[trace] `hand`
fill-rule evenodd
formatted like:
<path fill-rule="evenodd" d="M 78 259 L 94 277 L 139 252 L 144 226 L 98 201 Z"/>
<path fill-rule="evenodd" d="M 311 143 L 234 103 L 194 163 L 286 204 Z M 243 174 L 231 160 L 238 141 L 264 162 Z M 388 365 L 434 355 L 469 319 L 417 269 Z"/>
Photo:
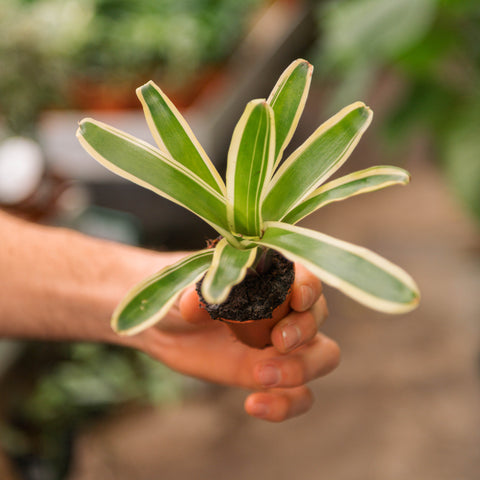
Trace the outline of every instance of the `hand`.
<path fill-rule="evenodd" d="M 125 293 L 142 279 L 186 255 L 181 252 L 154 252 L 87 237 L 72 231 L 23 222 L 0 211 L 0 232 L 3 241 L 0 251 L 0 280 L 3 295 L 0 304 L 0 337 L 6 338 L 108 342 L 140 349 L 180 372 L 218 383 L 255 390 L 246 400 L 245 409 L 249 414 L 271 421 L 280 421 L 307 411 L 312 403 L 312 395 L 305 383 L 331 371 L 339 362 L 339 350 L 336 343 L 316 331 L 328 315 L 319 280 L 297 264 L 291 302 L 292 311 L 272 330 L 272 347 L 262 350 L 249 348 L 236 340 L 226 325 L 210 319 L 205 310 L 200 309 L 197 295 L 193 289 L 188 290 L 158 325 L 133 336 L 118 336 L 110 327 L 111 313 Z"/>
<path fill-rule="evenodd" d="M 313 400 L 312 394 L 306 383 L 328 373 L 338 365 L 340 356 L 339 346 L 317 330 L 324 321 L 328 313 L 320 282 L 298 263 L 295 267 L 296 272 L 291 301 L 292 312 L 280 321 L 272 331 L 272 346 L 263 350 L 251 349 L 234 338 L 228 327 L 221 322 L 212 320 L 204 309 L 200 308 L 197 294 L 193 287 L 187 290 L 169 316 L 156 327 L 145 331 L 137 337 L 137 347 L 179 372 L 213 382 L 255 390 L 245 400 L 245 409 L 250 415 L 270 421 L 279 422 L 310 410 Z"/>

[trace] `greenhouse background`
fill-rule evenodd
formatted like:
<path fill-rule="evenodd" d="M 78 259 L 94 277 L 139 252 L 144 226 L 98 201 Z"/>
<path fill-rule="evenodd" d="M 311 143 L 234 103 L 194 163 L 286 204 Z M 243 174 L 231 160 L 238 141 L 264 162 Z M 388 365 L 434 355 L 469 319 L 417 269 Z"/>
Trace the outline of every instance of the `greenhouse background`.
<path fill-rule="evenodd" d="M 231 132 L 248 99 L 266 96 L 281 71 L 295 58 L 303 57 L 315 65 L 313 86 L 291 149 L 300 144 L 322 121 L 350 102 L 363 100 L 374 110 L 374 122 L 341 173 L 386 163 L 409 169 L 412 184 L 333 204 L 303 221 L 303 225 L 375 250 L 405 268 L 419 283 L 423 300 L 416 312 L 392 318 L 370 311 L 325 286 L 330 315 L 324 330 L 342 346 L 342 362 L 337 371 L 313 385 L 317 404 L 307 415 L 278 426 L 248 418 L 241 409 L 245 393 L 183 377 L 138 352 L 105 345 L 0 341 L 0 478 L 36 480 L 240 478 L 370 480 L 477 478 L 480 465 L 479 359 L 480 277 L 480 4 L 475 0 L 352 0 L 348 1 L 256 0 L 0 0 L 0 205 L 2 209 L 32 221 L 73 228 L 91 235 L 162 250 L 202 248 L 213 233 L 187 212 L 103 170 L 80 148 L 74 134 L 79 120 L 88 114 L 151 141 L 134 89 L 150 79 L 161 85 L 181 110 L 218 168 L 223 170 Z M 14 191 L 1 177 L 2 163 L 13 157 L 22 187 Z"/>

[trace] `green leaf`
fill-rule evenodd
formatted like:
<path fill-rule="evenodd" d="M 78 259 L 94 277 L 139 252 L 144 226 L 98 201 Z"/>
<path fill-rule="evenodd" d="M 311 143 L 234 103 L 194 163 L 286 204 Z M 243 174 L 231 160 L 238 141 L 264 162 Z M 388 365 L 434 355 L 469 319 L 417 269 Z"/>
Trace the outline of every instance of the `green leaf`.
<path fill-rule="evenodd" d="M 290 141 L 295 131 L 306 102 L 313 72 L 313 66 L 303 59 L 297 59 L 283 72 L 272 91 L 267 101 L 273 107 L 275 118 L 276 137 L 275 158 L 275 168 L 280 161 L 284 150 Z"/>
<path fill-rule="evenodd" d="M 150 81 L 137 89 L 137 95 L 141 102 L 148 125 L 152 134 L 160 149 L 168 152 L 173 158 L 193 172 L 219 193 L 225 194 L 225 185 L 218 172 L 199 143 L 188 124 L 174 105 L 154 82 Z"/>
<path fill-rule="evenodd" d="M 216 246 L 215 251 L 211 265 L 202 283 L 202 295 L 208 303 L 217 304 L 223 303 L 227 298 L 232 287 L 242 281 L 247 273 L 247 269 L 252 265 L 256 257 L 257 248 L 252 248 L 247 250 L 243 250 L 232 247 L 224 238 Z"/>
<path fill-rule="evenodd" d="M 419 301 L 419 293 L 418 288 L 413 280 L 404 270 L 371 251 L 366 249 L 311 230 L 279 222 L 265 222 L 266 230 L 263 238 L 255 243 L 277 250 L 290 260 L 302 263 L 314 274 L 327 284 L 338 289 L 359 302 L 373 309 L 388 313 L 405 313 L 416 307 Z"/>
<path fill-rule="evenodd" d="M 269 185 L 262 212 L 265 221 L 272 220 L 281 220 L 294 208 L 318 187 L 344 163 L 359 141 L 372 119 L 372 111 L 361 102 L 356 102 L 342 110 L 319 127 L 278 169 Z"/>
<path fill-rule="evenodd" d="M 295 224 L 303 218 L 318 209 L 330 203 L 340 201 L 353 196 L 378 190 L 393 185 L 400 184 L 404 185 L 408 183 L 410 179 L 409 173 L 401 168 L 390 166 L 376 166 L 347 175 L 325 184 L 316 190 L 296 207 L 287 214 L 283 220 L 286 223 Z"/>
<path fill-rule="evenodd" d="M 135 286 L 124 298 L 114 311 L 112 318 L 112 327 L 116 332 L 126 335 L 133 335 L 155 324 L 165 316 L 174 303 L 180 293 L 186 288 L 197 281 L 205 272 L 211 263 L 214 251 L 209 249 L 197 252 L 164 269 Z"/>
<path fill-rule="evenodd" d="M 224 197 L 184 166 L 145 142 L 114 128 L 91 119 L 83 119 L 76 134 L 84 149 L 100 163 L 113 172 L 158 194 L 188 209 L 203 219 L 224 236 L 230 237 L 226 215 L 226 205 Z"/>
<path fill-rule="evenodd" d="M 322 58 L 328 68 L 335 66 L 342 68 L 343 73 L 354 62 L 367 62 L 374 65 L 383 65 L 386 60 L 395 62 L 404 55 L 410 54 L 410 48 L 415 52 L 424 48 L 421 43 L 436 17 L 442 3 L 435 0 L 398 0 L 394 1 L 374 0 L 357 0 L 348 2 L 327 2 L 322 13 L 322 28 L 324 47 Z M 436 30 L 440 30 L 437 25 Z M 418 47 L 412 49 L 414 45 Z M 450 2 L 454 4 L 459 2 Z"/>
<path fill-rule="evenodd" d="M 227 213 L 230 226 L 233 232 L 248 236 L 259 236 L 262 230 L 261 205 L 266 184 L 271 177 L 274 159 L 275 133 L 273 110 L 264 100 L 255 100 L 248 103 L 244 112 L 235 128 L 228 153 L 227 172 Z"/>

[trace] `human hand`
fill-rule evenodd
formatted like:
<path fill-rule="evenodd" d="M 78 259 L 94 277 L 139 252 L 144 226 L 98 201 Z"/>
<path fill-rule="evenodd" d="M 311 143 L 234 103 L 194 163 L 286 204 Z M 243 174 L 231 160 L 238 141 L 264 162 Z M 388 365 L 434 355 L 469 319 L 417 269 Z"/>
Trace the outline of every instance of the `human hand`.
<path fill-rule="evenodd" d="M 290 303 L 292 311 L 273 328 L 271 336 L 273 346 L 262 350 L 253 349 L 236 340 L 226 325 L 221 322 L 212 320 L 206 311 L 200 307 L 197 294 L 193 288 L 188 289 L 166 319 L 155 328 L 151 328 L 140 335 L 141 343 L 137 346 L 173 369 L 187 375 L 222 384 L 255 390 L 245 400 L 245 409 L 250 415 L 267 420 L 277 422 L 299 415 L 309 410 L 313 402 L 311 390 L 305 384 L 328 373 L 337 366 L 340 356 L 339 346 L 317 330 L 329 314 L 319 280 L 300 265 L 295 264 L 296 273 Z"/>
<path fill-rule="evenodd" d="M 312 395 L 306 383 L 331 371 L 339 362 L 339 350 L 336 343 L 316 331 L 328 315 L 319 280 L 297 264 L 296 275 L 290 304 L 293 310 L 275 326 L 271 335 L 273 346 L 262 350 L 249 348 L 235 339 L 226 324 L 211 320 L 206 311 L 200 308 L 197 295 L 193 288 L 188 290 L 159 324 L 133 336 L 119 336 L 110 327 L 110 316 L 115 306 L 128 290 L 143 278 L 182 258 L 184 252 L 159 253 L 90 238 L 69 230 L 39 226 L 20 221 L 0 212 L 0 232 L 4 232 L 5 246 L 0 251 L 0 280 L 4 294 L 0 303 L 0 337 L 22 339 L 88 341 L 115 343 L 139 349 L 182 373 L 218 383 L 255 390 L 246 400 L 245 409 L 251 415 L 271 421 L 281 421 L 307 411 L 312 403 Z"/>

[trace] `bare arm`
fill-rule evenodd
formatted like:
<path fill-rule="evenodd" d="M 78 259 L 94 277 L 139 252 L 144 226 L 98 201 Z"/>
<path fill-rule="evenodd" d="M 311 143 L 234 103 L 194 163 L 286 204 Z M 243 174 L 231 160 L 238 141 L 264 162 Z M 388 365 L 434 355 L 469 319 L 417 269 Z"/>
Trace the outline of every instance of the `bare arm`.
<path fill-rule="evenodd" d="M 147 275 L 177 260 L 183 254 L 157 253 L 92 238 L 67 229 L 47 227 L 22 221 L 0 211 L 0 337 L 30 338 L 35 339 L 84 340 L 119 342 L 120 338 L 110 329 L 109 320 L 113 309 L 128 289 Z"/>

